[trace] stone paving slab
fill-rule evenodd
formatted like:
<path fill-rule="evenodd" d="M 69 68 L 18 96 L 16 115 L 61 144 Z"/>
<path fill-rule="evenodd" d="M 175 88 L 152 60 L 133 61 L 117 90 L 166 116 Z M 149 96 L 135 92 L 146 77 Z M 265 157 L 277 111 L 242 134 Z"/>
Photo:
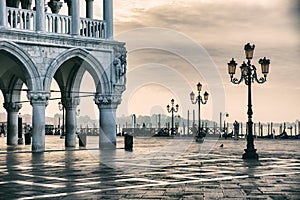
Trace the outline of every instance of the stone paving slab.
<path fill-rule="evenodd" d="M 124 141 L 122 137 L 118 138 L 118 148 L 113 151 L 97 150 L 97 138 L 88 138 L 88 147 L 83 149 L 78 147 L 66 150 L 63 146 L 63 141 L 56 137 L 46 136 L 46 142 L 48 147 L 45 153 L 30 153 L 30 146 L 5 147 L 5 138 L 0 138 L 0 199 L 153 199 L 264 199 L 300 199 L 300 140 L 254 140 L 260 157 L 259 161 L 245 162 L 240 158 L 247 143 L 243 140 L 208 140 L 201 144 L 186 138 L 134 138 L 134 148 L 132 152 L 127 152 L 122 148 Z"/>

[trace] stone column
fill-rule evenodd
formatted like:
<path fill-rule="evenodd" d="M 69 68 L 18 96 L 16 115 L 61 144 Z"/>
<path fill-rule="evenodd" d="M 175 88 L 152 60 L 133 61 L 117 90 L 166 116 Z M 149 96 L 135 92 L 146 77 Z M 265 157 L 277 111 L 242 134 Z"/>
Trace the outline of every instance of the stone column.
<path fill-rule="evenodd" d="M 66 111 L 66 119 L 65 121 L 66 125 L 65 144 L 66 147 L 75 147 L 76 145 L 76 109 L 79 104 L 79 99 L 77 98 L 67 98 L 63 99 L 63 106 L 65 107 Z"/>
<path fill-rule="evenodd" d="M 115 149 L 116 147 L 116 111 L 117 107 L 121 100 L 120 96 L 118 95 L 112 95 L 108 96 L 100 95 L 95 98 L 95 102 L 98 106 L 99 110 L 99 122 L 100 126 L 99 135 L 99 148 L 111 149 Z"/>
<path fill-rule="evenodd" d="M 45 16 L 45 0 L 35 0 L 36 8 L 36 31 L 40 32 L 44 32 L 45 30 L 45 21 L 46 23 Z"/>
<path fill-rule="evenodd" d="M 86 18 L 94 19 L 93 18 L 93 4 L 94 0 L 86 0 Z"/>
<path fill-rule="evenodd" d="M 41 152 L 45 150 L 45 110 L 48 103 L 48 100 L 50 96 L 50 94 L 46 92 L 29 92 L 28 95 L 28 99 L 30 100 L 32 107 L 32 151 L 35 152 Z"/>
<path fill-rule="evenodd" d="M 80 33 L 80 9 L 79 0 L 72 0 L 72 29 L 71 28 L 72 32 L 72 35 L 79 35 Z"/>
<path fill-rule="evenodd" d="M 12 102 L 6 102 L 8 103 L 4 103 L 4 108 L 6 109 L 7 113 L 7 145 L 17 145 L 18 143 L 18 114 L 20 109 L 21 109 L 22 106 L 23 105 Z"/>
<path fill-rule="evenodd" d="M 7 27 L 7 17 L 6 4 L 6 0 L 0 0 L 0 27 Z"/>
<path fill-rule="evenodd" d="M 107 25 L 106 35 L 108 39 L 113 39 L 113 0 L 103 0 L 103 18 Z"/>

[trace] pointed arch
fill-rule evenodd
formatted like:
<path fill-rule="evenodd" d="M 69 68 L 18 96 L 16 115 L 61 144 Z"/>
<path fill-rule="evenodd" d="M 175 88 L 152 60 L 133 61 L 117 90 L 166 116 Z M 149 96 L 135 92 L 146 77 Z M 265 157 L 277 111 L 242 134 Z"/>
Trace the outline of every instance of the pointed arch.
<path fill-rule="evenodd" d="M 45 76 L 44 85 L 45 90 L 48 91 L 50 90 L 52 80 L 55 74 L 60 67 L 67 61 L 73 58 L 79 58 L 84 62 L 80 65 L 83 66 L 90 73 L 93 79 L 97 89 L 97 93 L 110 93 L 110 86 L 108 77 L 101 63 L 91 54 L 87 51 L 82 49 L 77 48 L 73 48 L 66 51 L 61 54 L 52 62 L 48 68 Z M 82 77 L 77 77 L 84 74 L 83 73 L 81 69 L 80 71 L 81 71 L 76 77 L 76 81 L 75 79 L 74 85 L 80 85 L 77 80 L 81 80 Z"/>
<path fill-rule="evenodd" d="M 42 90 L 43 89 L 42 85 L 42 81 L 40 79 L 41 77 L 39 71 L 38 71 L 34 62 L 31 58 L 31 56 L 19 46 L 13 42 L 3 41 L 0 40 L 0 51 L 4 51 L 11 55 L 15 58 L 21 63 L 21 68 L 22 66 L 25 73 L 25 75 L 26 83 L 29 90 L 34 91 Z"/>

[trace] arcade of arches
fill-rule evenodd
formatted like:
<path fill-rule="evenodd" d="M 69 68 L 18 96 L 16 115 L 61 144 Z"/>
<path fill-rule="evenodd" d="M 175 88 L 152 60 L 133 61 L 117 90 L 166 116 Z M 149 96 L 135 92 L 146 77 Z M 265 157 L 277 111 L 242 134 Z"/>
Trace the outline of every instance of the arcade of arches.
<path fill-rule="evenodd" d="M 65 0 L 70 10 L 71 19 L 61 15 L 61 19 L 70 19 L 64 29 L 54 20 L 50 21 L 45 20 L 58 15 L 53 6 L 51 10 L 55 14 L 45 13 L 45 5 L 42 0 L 35 0 L 36 9 L 31 9 L 31 1 L 10 1 L 0 0 L 0 88 L 3 94 L 4 106 L 7 113 L 7 145 L 14 145 L 18 144 L 18 114 L 22 106 L 20 102 L 22 88 L 24 83 L 28 89 L 27 97 L 32 107 L 32 152 L 45 151 L 45 109 L 51 97 L 50 87 L 53 80 L 57 82 L 61 92 L 61 101 L 66 111 L 66 129 L 65 146 L 70 147 L 76 146 L 76 109 L 80 101 L 80 87 L 84 73 L 88 71 L 92 76 L 96 89 L 94 99 L 99 109 L 99 123 L 100 127 L 99 140 L 100 147 L 116 148 L 116 128 L 115 124 L 116 110 L 121 101 L 121 96 L 125 89 L 126 79 L 126 53 L 125 44 L 114 40 L 112 33 L 112 0 L 103 0 L 104 15 L 103 20 L 96 20 L 92 19 L 93 0 L 86 0 L 87 6 L 87 19 L 79 18 L 79 0 Z M 55 27 L 60 27 L 54 34 L 52 29 L 46 29 L 50 22 Z M 56 2 L 61 7 L 64 2 L 49 0 L 48 5 Z M 30 17 L 35 22 L 33 26 L 29 26 Z M 16 16 L 25 16 L 14 22 Z M 21 27 L 22 19 L 26 25 Z M 86 27 L 83 22 L 90 22 Z M 34 15 L 26 15 L 31 12 Z"/>

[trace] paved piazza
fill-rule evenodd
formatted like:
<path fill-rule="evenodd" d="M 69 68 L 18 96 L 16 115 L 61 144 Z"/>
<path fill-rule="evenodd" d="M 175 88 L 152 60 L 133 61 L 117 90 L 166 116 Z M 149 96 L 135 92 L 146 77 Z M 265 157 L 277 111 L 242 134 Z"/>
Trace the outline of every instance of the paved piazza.
<path fill-rule="evenodd" d="M 46 152 L 32 154 L 29 146 L 6 147 L 4 137 L 0 137 L 0 199 L 145 199 L 279 199 L 300 199 L 300 140 L 255 140 L 255 146 L 258 150 L 260 158 L 257 162 L 245 162 L 241 159 L 246 143 L 244 139 L 236 141 L 232 140 L 219 140 L 215 138 L 207 138 L 205 142 L 201 144 L 193 142 L 190 138 L 134 138 L 134 148 L 132 152 L 123 151 L 124 143 L 123 137 L 118 137 L 118 148 L 114 151 L 97 150 L 98 137 L 88 137 L 88 149 L 77 148 L 64 150 L 64 141 L 57 136 L 46 136 Z"/>

